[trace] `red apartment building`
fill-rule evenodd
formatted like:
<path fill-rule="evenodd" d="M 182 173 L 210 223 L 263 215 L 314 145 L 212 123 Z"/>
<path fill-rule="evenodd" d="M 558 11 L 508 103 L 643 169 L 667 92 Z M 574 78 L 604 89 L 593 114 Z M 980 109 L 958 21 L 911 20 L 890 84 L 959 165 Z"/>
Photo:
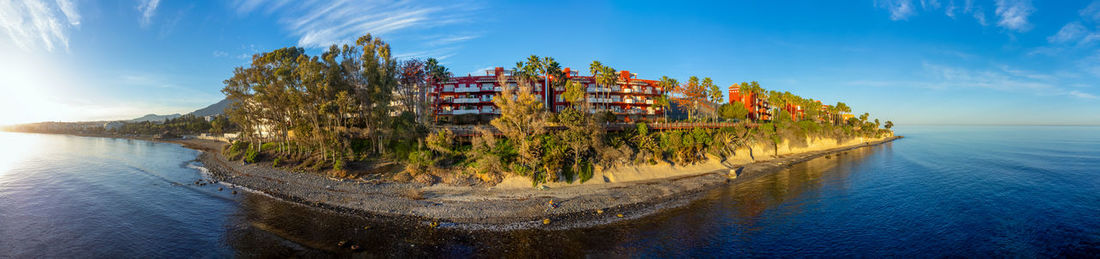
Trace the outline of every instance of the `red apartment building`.
<path fill-rule="evenodd" d="M 729 87 L 729 99 L 731 104 L 734 102 L 742 102 L 744 106 L 749 112 L 748 117 L 754 120 L 771 120 L 771 113 L 769 112 L 770 104 L 765 98 L 760 98 L 751 92 L 741 93 L 739 84 L 734 84 Z"/>
<path fill-rule="evenodd" d="M 497 77 L 502 75 L 508 77 L 508 84 L 513 87 L 518 87 L 511 77 L 514 71 L 498 67 L 493 70 L 487 70 L 484 75 L 471 75 L 456 77 L 451 77 L 449 81 L 435 83 L 429 97 L 436 122 L 446 124 L 468 124 L 485 123 L 501 113 L 492 102 L 493 98 L 499 94 L 503 88 L 499 83 Z M 569 80 L 584 84 L 587 88 L 587 98 L 593 113 L 605 109 L 616 115 L 620 121 L 652 121 L 664 114 L 665 110 L 654 105 L 658 96 L 663 95 L 666 91 L 659 86 L 658 81 L 641 79 L 628 71 L 621 71 L 618 84 L 610 86 L 597 85 L 592 76 L 581 76 L 567 67 L 564 71 Z M 569 104 L 561 96 L 565 91 L 564 87 L 549 88 L 542 79 L 532 82 L 536 96 L 546 105 L 548 111 L 555 112 L 565 109 Z"/>

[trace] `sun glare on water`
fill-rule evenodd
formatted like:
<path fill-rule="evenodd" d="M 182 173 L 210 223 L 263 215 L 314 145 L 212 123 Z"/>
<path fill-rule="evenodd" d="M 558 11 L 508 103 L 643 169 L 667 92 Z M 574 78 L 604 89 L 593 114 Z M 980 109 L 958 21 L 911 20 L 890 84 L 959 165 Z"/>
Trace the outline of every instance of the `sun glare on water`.
<path fill-rule="evenodd" d="M 5 132 L 0 132 L 0 143 L 4 143 L 0 147 L 0 179 L 11 171 L 15 169 L 18 164 L 37 153 L 41 147 L 39 142 L 40 136 L 29 134 Z"/>

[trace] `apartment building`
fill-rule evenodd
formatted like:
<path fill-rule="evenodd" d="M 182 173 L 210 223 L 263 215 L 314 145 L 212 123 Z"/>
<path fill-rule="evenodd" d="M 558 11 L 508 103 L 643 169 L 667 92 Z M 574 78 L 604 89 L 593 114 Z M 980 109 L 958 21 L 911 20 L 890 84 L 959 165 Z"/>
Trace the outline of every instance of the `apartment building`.
<path fill-rule="evenodd" d="M 473 124 L 486 123 L 501 113 L 492 101 L 504 88 L 498 80 L 499 75 L 507 77 L 506 84 L 511 87 L 518 87 L 512 76 L 515 71 L 497 67 L 492 70 L 487 70 L 484 75 L 472 75 L 451 77 L 449 81 L 435 83 L 429 95 L 429 100 L 437 123 L 448 124 Z M 568 68 L 564 68 L 566 79 L 586 85 L 587 101 L 590 113 L 608 111 L 616 115 L 618 120 L 627 122 L 638 121 L 652 121 L 664 114 L 663 108 L 655 105 L 657 98 L 665 93 L 666 89 L 662 89 L 656 80 L 638 79 L 636 74 L 624 70 L 619 73 L 618 82 L 614 85 L 599 85 L 592 76 L 582 76 Z M 562 86 L 555 87 L 546 85 L 545 76 L 532 83 L 534 94 L 546 105 L 546 109 L 551 112 L 561 111 L 571 104 L 561 97 L 566 89 Z"/>

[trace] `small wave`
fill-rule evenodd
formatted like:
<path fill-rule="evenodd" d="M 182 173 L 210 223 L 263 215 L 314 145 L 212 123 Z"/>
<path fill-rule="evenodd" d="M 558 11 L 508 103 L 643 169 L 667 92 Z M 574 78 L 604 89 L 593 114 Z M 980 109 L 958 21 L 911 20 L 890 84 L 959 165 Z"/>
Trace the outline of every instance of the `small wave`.
<path fill-rule="evenodd" d="M 256 190 L 243 186 L 224 181 L 217 181 L 217 184 L 225 185 L 225 186 L 240 190 L 249 192 L 255 194 L 257 194 L 271 198 L 279 199 L 279 198 L 262 191 Z M 201 175 L 205 178 L 213 178 L 211 173 L 209 169 L 204 166 L 201 162 L 196 161 L 192 161 L 185 166 L 199 171 Z"/>
<path fill-rule="evenodd" d="M 210 178 L 212 176 L 208 168 L 207 168 L 200 162 L 196 161 L 192 161 L 188 163 L 187 163 L 186 167 L 189 168 L 195 169 L 199 171 L 202 177 L 206 178 Z"/>

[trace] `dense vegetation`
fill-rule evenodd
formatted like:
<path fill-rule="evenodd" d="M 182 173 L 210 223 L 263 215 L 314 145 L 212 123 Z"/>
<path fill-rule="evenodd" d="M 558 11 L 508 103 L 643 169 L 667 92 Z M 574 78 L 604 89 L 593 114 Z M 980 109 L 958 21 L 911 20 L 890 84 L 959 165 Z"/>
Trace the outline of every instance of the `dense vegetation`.
<path fill-rule="evenodd" d="M 46 122 L 16 125 L 4 128 L 4 130 L 27 132 L 65 134 L 110 135 L 139 136 L 173 136 L 194 135 L 207 133 L 215 135 L 225 133 L 236 132 L 238 128 L 224 116 L 216 116 L 209 121 L 202 117 L 197 117 L 189 114 L 178 117 L 167 119 L 163 121 L 110 121 L 82 122 Z"/>
<path fill-rule="evenodd" d="M 309 56 L 302 48 L 292 47 L 254 55 L 250 67 L 236 67 L 233 77 L 225 81 L 223 92 L 231 99 L 240 101 L 231 105 L 228 112 L 231 120 L 241 128 L 241 142 L 230 146 L 231 155 L 255 153 L 266 154 L 301 167 L 316 170 L 331 169 L 335 172 L 343 172 L 348 162 L 372 162 L 386 160 L 404 160 L 428 131 L 428 123 L 426 93 L 431 81 L 446 80 L 447 72 L 435 59 L 397 61 L 391 56 L 389 44 L 367 35 L 358 39 L 354 45 L 332 46 L 318 56 Z"/>
<path fill-rule="evenodd" d="M 110 133 L 126 135 L 149 135 L 164 134 L 180 136 L 207 133 L 218 134 L 235 131 L 235 128 L 226 116 L 216 116 L 213 120 L 209 121 L 202 117 L 198 117 L 188 114 L 176 118 L 168 119 L 162 122 L 147 121 L 139 122 L 126 122 L 117 128 L 106 130 L 106 132 Z"/>
<path fill-rule="evenodd" d="M 615 118 L 607 106 L 591 103 L 584 85 L 567 79 L 560 65 L 553 58 L 532 56 L 518 63 L 511 78 L 500 76 L 503 91 L 492 100 L 502 113 L 487 125 L 476 126 L 474 135 L 459 136 L 448 127 L 433 127 L 426 94 L 433 83 L 448 80 L 449 72 L 434 59 L 398 61 L 391 56 L 389 44 L 366 34 L 353 45 L 333 46 L 317 56 L 309 56 L 302 48 L 292 47 L 254 55 L 250 66 L 237 68 L 223 90 L 228 97 L 239 101 L 230 106 L 229 118 L 241 131 L 241 139 L 226 148 L 227 157 L 253 162 L 269 160 L 274 164 L 331 173 L 337 176 L 353 176 L 348 169 L 368 169 L 395 162 L 406 164 L 408 169 L 395 177 L 427 181 L 477 177 L 486 182 L 496 182 L 509 175 L 527 176 L 536 184 L 545 182 L 589 180 L 598 166 L 606 168 L 622 165 L 667 163 L 686 164 L 732 155 L 737 148 L 763 143 L 777 145 L 784 140 L 803 141 L 808 136 L 849 137 L 890 135 L 891 121 L 881 130 L 878 120 L 869 121 L 869 113 L 843 121 L 840 114 L 851 111 L 843 102 L 825 109 L 817 101 L 796 96 L 788 92 L 766 91 L 755 82 L 740 84 L 743 90 L 765 98 L 775 106 L 769 121 L 752 121 L 751 112 L 738 102 L 724 104 L 723 90 L 709 78 L 692 77 L 684 84 L 664 76 L 659 83 L 672 94 L 655 99 L 655 105 L 669 110 L 673 103 L 688 113 L 687 122 L 730 122 L 724 127 L 655 131 L 645 123 L 638 123 L 625 130 L 608 131 L 604 126 Z M 548 113 L 532 89 L 534 80 L 545 80 L 553 86 L 567 89 L 562 98 L 571 104 L 564 111 Z M 594 60 L 589 70 L 599 85 L 617 85 L 618 75 L 615 69 Z M 803 112 L 790 109 L 794 104 L 803 107 Z M 506 82 L 516 80 L 515 87 Z"/>

